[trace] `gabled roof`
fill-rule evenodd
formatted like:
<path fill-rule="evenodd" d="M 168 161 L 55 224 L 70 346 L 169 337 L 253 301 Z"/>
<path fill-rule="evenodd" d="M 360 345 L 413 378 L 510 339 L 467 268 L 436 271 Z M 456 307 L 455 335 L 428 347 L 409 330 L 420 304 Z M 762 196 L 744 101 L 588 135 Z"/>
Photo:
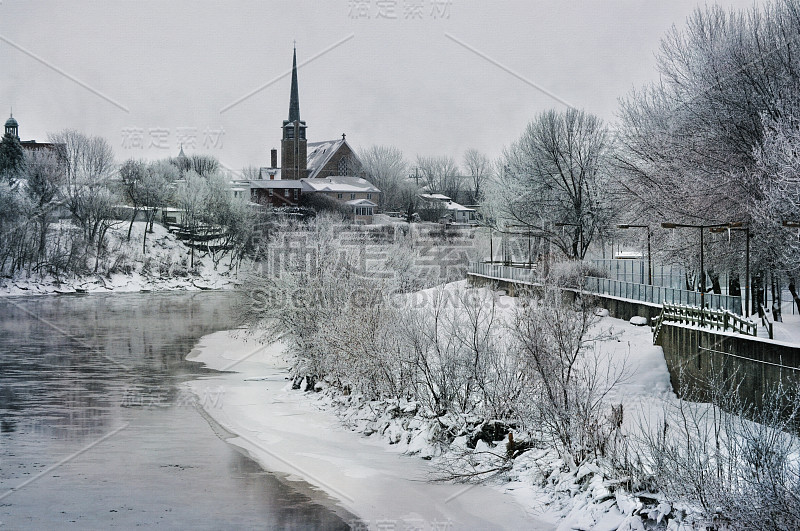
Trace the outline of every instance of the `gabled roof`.
<path fill-rule="evenodd" d="M 306 166 L 309 172 L 309 178 L 314 178 L 324 166 L 328 163 L 331 158 L 346 141 L 342 139 L 328 141 L 309 143 L 307 145 L 308 153 Z"/>
<path fill-rule="evenodd" d="M 306 166 L 309 172 L 309 178 L 315 178 L 319 173 L 331 159 L 332 157 L 342 146 L 347 145 L 353 157 L 357 157 L 354 150 L 349 145 L 344 138 L 334 140 L 310 143 L 307 144 L 308 153 Z"/>
<path fill-rule="evenodd" d="M 464 211 L 470 212 L 475 212 L 476 210 L 451 201 L 444 206 L 449 210 Z"/>
<path fill-rule="evenodd" d="M 359 177 L 339 176 L 331 176 L 333 177 L 313 178 L 305 178 L 300 180 L 303 184 L 303 191 L 324 192 L 349 193 L 378 193 L 381 191 L 365 179 Z"/>

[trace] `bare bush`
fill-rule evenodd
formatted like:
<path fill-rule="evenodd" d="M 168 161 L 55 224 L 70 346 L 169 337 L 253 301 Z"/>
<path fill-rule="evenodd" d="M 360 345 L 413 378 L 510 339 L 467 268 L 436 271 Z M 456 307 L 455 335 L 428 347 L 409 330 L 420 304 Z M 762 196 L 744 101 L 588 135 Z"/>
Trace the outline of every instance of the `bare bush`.
<path fill-rule="evenodd" d="M 800 447 L 796 432 L 800 404 L 789 390 L 781 388 L 764 396 L 762 405 L 758 409 L 742 399 L 738 387 L 742 379 L 736 375 L 725 378 L 718 372 L 713 372 L 706 381 L 690 383 L 682 376 L 682 399 L 665 404 L 660 415 L 649 422 L 641 420 L 636 445 L 639 455 L 632 462 L 632 474 L 638 483 L 655 492 L 661 491 L 668 499 L 696 509 L 701 525 L 734 526 L 738 529 L 797 529 L 800 525 L 800 462 L 797 457 Z"/>

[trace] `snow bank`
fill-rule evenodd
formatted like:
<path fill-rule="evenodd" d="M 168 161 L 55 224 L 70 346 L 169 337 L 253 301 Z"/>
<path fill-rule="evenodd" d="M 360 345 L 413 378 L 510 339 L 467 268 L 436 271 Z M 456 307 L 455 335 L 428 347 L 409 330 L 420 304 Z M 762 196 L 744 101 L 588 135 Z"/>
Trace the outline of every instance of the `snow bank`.
<path fill-rule="evenodd" d="M 424 439 L 404 440 L 402 446 L 390 445 L 370 437 L 365 437 L 346 428 L 336 416 L 323 409 L 326 399 L 320 399 L 321 393 L 302 393 L 288 389 L 288 365 L 282 357 L 282 345 L 261 346 L 231 332 L 220 332 L 203 338 L 188 358 L 219 370 L 236 371 L 189 383 L 198 397 L 206 396 L 213 390 L 224 389 L 224 399 L 212 402 L 200 401 L 208 414 L 224 429 L 234 435 L 228 441 L 245 449 L 267 469 L 307 482 L 339 500 L 342 506 L 357 515 L 372 528 L 393 526 L 399 529 L 415 526 L 421 529 L 443 528 L 452 529 L 551 529 L 555 527 L 554 517 L 542 514 L 541 507 L 525 506 L 492 487 L 428 482 L 433 472 L 429 461 L 399 452 L 425 455 L 429 448 Z M 391 422 L 383 431 L 398 444 L 408 432 L 408 426 Z M 398 404 L 399 411 L 409 413 L 414 409 L 412 404 Z"/>

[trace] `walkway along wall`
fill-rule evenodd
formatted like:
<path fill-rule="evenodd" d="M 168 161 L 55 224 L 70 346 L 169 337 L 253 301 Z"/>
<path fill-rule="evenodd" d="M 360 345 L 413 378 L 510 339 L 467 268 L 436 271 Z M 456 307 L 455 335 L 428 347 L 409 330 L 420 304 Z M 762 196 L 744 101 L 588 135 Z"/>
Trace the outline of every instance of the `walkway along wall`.
<path fill-rule="evenodd" d="M 685 382 L 690 385 L 710 381 L 713 377 L 741 381 L 740 396 L 757 406 L 761 405 L 764 394 L 775 390 L 781 382 L 785 389 L 800 384 L 800 348 L 795 346 L 762 338 L 730 333 L 714 332 L 665 322 L 659 335 L 657 344 L 662 347 L 670 375 L 672 385 L 676 393 L 680 393 L 682 369 Z"/>
<path fill-rule="evenodd" d="M 664 322 L 657 343 L 662 347 L 670 375 L 671 382 L 676 395 L 681 393 L 681 373 L 683 369 L 686 383 L 695 387 L 698 382 L 708 381 L 714 372 L 724 378 L 735 376 L 737 380 L 741 380 L 740 397 L 757 406 L 761 405 L 763 395 L 782 383 L 786 387 L 800 384 L 800 347 L 767 339 L 731 333 L 705 331 L 697 328 Z M 598 299 L 598 305 L 608 309 L 611 316 L 627 320 L 636 315 L 651 319 L 660 313 L 661 305 L 595 294 L 591 294 Z M 537 286 L 522 285 L 509 281 L 484 278 L 468 273 L 469 284 L 475 286 L 487 286 L 504 290 L 514 297 L 526 290 L 536 290 Z M 568 289 L 573 297 L 577 290 Z"/>
<path fill-rule="evenodd" d="M 593 293 L 585 294 L 596 298 L 599 306 L 608 310 L 611 316 L 619 319 L 628 320 L 635 315 L 645 317 L 649 320 L 659 315 L 661 311 L 661 306 L 656 304 Z M 470 286 L 486 286 L 504 290 L 511 296 L 516 296 L 527 291 L 535 291 L 542 286 L 523 285 L 512 281 L 486 278 L 481 276 L 468 273 L 467 278 Z M 580 290 L 569 288 L 561 288 L 565 291 L 571 293 L 573 297 L 578 294 Z"/>

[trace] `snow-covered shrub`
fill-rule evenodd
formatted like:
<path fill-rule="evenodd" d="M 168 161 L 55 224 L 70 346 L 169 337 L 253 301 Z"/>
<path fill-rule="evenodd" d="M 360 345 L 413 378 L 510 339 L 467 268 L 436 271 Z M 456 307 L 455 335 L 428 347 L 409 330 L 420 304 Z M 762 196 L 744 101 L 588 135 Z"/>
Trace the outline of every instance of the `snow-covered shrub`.
<path fill-rule="evenodd" d="M 691 386 L 682 378 L 682 399 L 675 403 L 666 403 L 660 415 L 641 422 L 635 445 L 636 455 L 631 457 L 629 470 L 637 486 L 661 493 L 670 500 L 693 510 L 700 524 L 746 529 L 799 529 L 800 525 L 800 442 L 797 435 L 800 406 L 796 393 L 783 388 L 764 396 L 762 405 L 757 408 L 741 399 L 738 390 L 741 379 L 735 375 L 725 378 L 720 374 L 712 372 L 699 395 L 696 381 Z"/>
<path fill-rule="evenodd" d="M 548 276 L 548 283 L 561 287 L 578 288 L 584 284 L 584 278 L 588 276 L 602 278 L 606 278 L 610 275 L 607 270 L 598 267 L 590 263 L 576 260 L 570 260 L 556 263 L 551 265 Z"/>
<path fill-rule="evenodd" d="M 589 457 L 605 456 L 610 442 L 622 423 L 622 409 L 615 411 L 604 400 L 609 391 L 625 377 L 625 367 L 615 367 L 609 364 L 602 370 L 603 361 L 592 343 L 601 338 L 590 333 L 597 319 L 592 301 L 580 297 L 571 302 L 565 301 L 559 289 L 547 285 L 539 297 L 530 299 L 517 310 L 511 330 L 517 351 L 514 355 L 524 362 L 527 386 L 517 400 L 520 419 L 528 429 L 546 444 L 556 445 L 564 455 L 578 463 Z"/>

